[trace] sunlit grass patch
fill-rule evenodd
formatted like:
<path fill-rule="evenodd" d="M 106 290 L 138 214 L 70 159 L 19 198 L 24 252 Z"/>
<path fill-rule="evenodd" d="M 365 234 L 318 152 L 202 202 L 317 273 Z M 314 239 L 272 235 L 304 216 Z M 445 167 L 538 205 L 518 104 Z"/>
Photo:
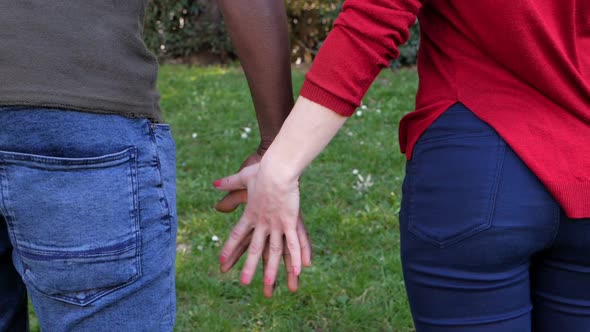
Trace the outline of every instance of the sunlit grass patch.
<path fill-rule="evenodd" d="M 402 116 L 412 110 L 417 83 L 417 73 L 412 69 L 382 73 L 358 110 L 328 148 L 309 168 L 302 179 L 302 209 L 314 246 L 313 267 L 305 270 L 302 276 L 300 291 L 296 294 L 288 293 L 282 274 L 273 300 L 264 299 L 261 293 L 262 278 L 259 272 L 250 288 L 238 284 L 239 273 L 237 269 L 225 275 L 219 274 L 217 259 L 221 244 L 239 216 L 239 211 L 231 215 L 222 215 L 214 212 L 212 207 L 221 194 L 212 189 L 211 181 L 236 170 L 245 157 L 255 149 L 258 143 L 258 133 L 253 109 L 244 75 L 237 67 L 221 71 L 217 68 L 193 68 L 165 66 L 161 72 L 160 85 L 166 118 L 172 125 L 178 148 L 178 181 L 180 224 L 179 242 L 188 247 L 178 257 L 178 331 L 412 331 L 412 326 L 401 273 L 397 216 L 404 162 L 397 145 L 397 125 Z M 295 91 L 302 85 L 303 73 L 294 70 Z M 213 235 L 220 237 L 219 242 L 211 241 Z"/>

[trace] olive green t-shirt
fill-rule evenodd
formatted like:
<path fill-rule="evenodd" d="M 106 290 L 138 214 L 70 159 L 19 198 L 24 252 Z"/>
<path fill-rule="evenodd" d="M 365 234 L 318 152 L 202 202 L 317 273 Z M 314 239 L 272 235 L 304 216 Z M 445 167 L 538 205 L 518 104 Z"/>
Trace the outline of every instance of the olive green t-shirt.
<path fill-rule="evenodd" d="M 62 108 L 90 112 L 118 114 L 131 117 L 143 117 L 160 122 L 159 96 L 156 87 L 158 61 L 145 45 L 142 37 L 144 11 L 148 0 L 1 0 L 0 5 L 0 106 L 30 106 Z"/>

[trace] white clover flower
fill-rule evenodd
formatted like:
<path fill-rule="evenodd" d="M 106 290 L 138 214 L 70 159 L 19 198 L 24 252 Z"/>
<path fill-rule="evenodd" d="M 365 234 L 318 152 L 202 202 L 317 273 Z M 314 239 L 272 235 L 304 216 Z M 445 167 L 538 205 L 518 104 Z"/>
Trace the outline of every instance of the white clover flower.
<path fill-rule="evenodd" d="M 197 246 L 197 248 L 199 251 L 203 251 L 204 247 L 202 245 L 198 245 L 200 246 Z"/>
<path fill-rule="evenodd" d="M 185 254 L 183 253 L 185 253 L 191 250 L 191 246 L 186 244 L 180 243 L 177 246 L 177 252 Z"/>
<path fill-rule="evenodd" d="M 358 175 L 359 174 L 359 170 L 357 169 L 353 169 L 352 174 L 354 175 Z"/>
<path fill-rule="evenodd" d="M 248 138 L 248 134 L 244 132 L 244 133 L 241 134 L 241 138 L 243 139 L 247 139 Z"/>
<path fill-rule="evenodd" d="M 192 137 L 193 139 L 197 138 L 198 134 L 196 133 L 192 133 Z"/>
<path fill-rule="evenodd" d="M 361 109 L 364 110 L 368 109 L 367 108 L 367 106 L 365 105 L 361 105 Z"/>
<path fill-rule="evenodd" d="M 245 127 L 244 130 L 245 133 L 250 133 L 251 132 L 251 128 L 249 127 Z"/>
<path fill-rule="evenodd" d="M 362 117 L 362 113 L 363 114 L 361 110 L 357 110 L 356 113 L 356 115 L 360 117 L 361 115 Z"/>
<path fill-rule="evenodd" d="M 211 240 L 214 242 L 218 242 L 219 240 L 218 236 L 214 235 L 211 237 Z"/>
<path fill-rule="evenodd" d="M 357 194 L 361 195 L 374 185 L 373 180 L 372 182 L 372 177 L 369 173 L 366 177 L 364 177 L 360 174 L 356 174 L 358 179 L 356 183 L 353 187 L 357 192 Z"/>
<path fill-rule="evenodd" d="M 376 109 L 376 113 L 380 114 L 381 113 L 381 109 Z"/>

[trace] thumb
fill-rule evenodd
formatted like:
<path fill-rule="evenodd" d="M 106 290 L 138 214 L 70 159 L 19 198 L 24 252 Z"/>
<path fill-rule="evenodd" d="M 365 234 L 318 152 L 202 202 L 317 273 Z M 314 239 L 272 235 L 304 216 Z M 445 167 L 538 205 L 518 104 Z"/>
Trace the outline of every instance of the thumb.
<path fill-rule="evenodd" d="M 244 168 L 240 171 L 230 176 L 218 179 L 213 182 L 213 186 L 217 189 L 223 191 L 231 191 L 243 189 L 247 189 L 248 180 L 255 176 L 259 168 L 259 164 L 255 164 Z"/>

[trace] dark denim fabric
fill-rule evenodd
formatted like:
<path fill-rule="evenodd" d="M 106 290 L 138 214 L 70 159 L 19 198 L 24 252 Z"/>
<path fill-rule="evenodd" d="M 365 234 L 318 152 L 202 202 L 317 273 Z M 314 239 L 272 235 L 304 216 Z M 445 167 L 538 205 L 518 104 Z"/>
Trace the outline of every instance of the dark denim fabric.
<path fill-rule="evenodd" d="M 521 332 L 590 331 L 590 219 L 572 220 L 564 215 L 556 201 L 498 134 L 461 104 L 456 104 L 444 113 L 424 134 L 415 147 L 413 159 L 407 163 L 407 174 L 404 182 L 402 208 L 400 212 L 401 250 L 405 283 L 417 331 L 448 332 Z"/>
<path fill-rule="evenodd" d="M 0 262 L 3 266 L 0 275 L 0 330 L 26 330 L 26 300 L 23 281 L 30 296 L 42 329 L 48 331 L 169 331 L 173 329 L 175 308 L 174 266 L 177 228 L 175 192 L 175 148 L 169 125 L 151 123 L 147 120 L 52 109 L 33 109 L 5 108 L 0 111 L 0 210 L 6 222 L 0 229 Z M 8 257 L 12 251 L 12 262 Z"/>

